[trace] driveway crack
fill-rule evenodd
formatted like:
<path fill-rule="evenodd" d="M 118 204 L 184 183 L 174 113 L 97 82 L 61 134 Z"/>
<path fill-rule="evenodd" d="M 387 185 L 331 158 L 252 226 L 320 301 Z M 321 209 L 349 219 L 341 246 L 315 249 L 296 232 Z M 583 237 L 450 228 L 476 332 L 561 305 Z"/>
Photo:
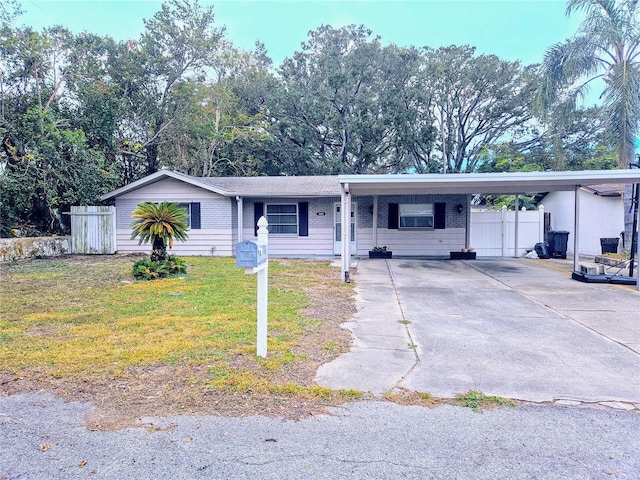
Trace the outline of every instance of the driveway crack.
<path fill-rule="evenodd" d="M 404 327 L 409 340 L 408 344 L 417 348 L 412 348 L 415 356 L 415 360 L 413 364 L 395 385 L 393 388 L 398 388 L 400 384 L 404 381 L 406 377 L 412 373 L 412 372 L 420 362 L 420 358 L 417 350 L 418 345 L 409 327 L 410 321 L 407 317 L 405 308 L 398 290 L 395 277 L 389 261 L 385 259 L 385 263 L 390 277 L 393 290 L 400 309 Z"/>

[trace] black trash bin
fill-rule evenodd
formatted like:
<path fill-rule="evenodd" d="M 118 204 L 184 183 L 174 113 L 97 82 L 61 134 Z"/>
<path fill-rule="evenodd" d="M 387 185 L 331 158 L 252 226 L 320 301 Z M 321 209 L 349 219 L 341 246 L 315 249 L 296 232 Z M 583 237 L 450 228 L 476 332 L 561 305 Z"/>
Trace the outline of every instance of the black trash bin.
<path fill-rule="evenodd" d="M 561 258 L 566 259 L 567 253 L 567 248 L 569 231 L 548 231 L 549 256 L 552 258 Z"/>
<path fill-rule="evenodd" d="M 535 244 L 535 250 L 538 256 L 538 258 L 545 259 L 549 259 L 549 246 L 547 242 L 541 242 Z"/>
<path fill-rule="evenodd" d="M 601 250 L 601 254 L 610 253 L 617 253 L 618 249 L 619 238 L 600 238 Z"/>

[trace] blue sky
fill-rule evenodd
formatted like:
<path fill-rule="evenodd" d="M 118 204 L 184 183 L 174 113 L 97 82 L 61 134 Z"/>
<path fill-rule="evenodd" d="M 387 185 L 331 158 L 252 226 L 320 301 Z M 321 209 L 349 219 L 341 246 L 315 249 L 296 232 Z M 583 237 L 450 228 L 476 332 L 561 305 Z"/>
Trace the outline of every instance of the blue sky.
<path fill-rule="evenodd" d="M 526 64 L 541 62 L 545 51 L 552 44 L 563 41 L 574 33 L 580 20 L 579 16 L 565 17 L 565 0 L 503 0 L 499 1 L 479 0 L 386 0 L 334 1 L 226 0 L 213 2 L 201 0 L 202 5 L 213 4 L 217 26 L 226 26 L 228 39 L 240 48 L 251 49 L 257 39 L 263 42 L 276 67 L 296 51 L 307 37 L 307 32 L 323 24 L 329 24 L 338 27 L 350 24 L 363 24 L 382 37 L 383 43 L 434 47 L 469 44 L 478 48 L 479 53 L 494 54 L 506 60 L 519 60 Z M 61 24 L 75 32 L 86 30 L 101 35 L 110 35 L 118 40 L 136 38 L 143 29 L 142 18 L 149 18 L 160 9 L 161 2 L 148 0 L 111 1 L 83 0 L 20 0 L 26 13 L 17 22 L 37 28 Z"/>

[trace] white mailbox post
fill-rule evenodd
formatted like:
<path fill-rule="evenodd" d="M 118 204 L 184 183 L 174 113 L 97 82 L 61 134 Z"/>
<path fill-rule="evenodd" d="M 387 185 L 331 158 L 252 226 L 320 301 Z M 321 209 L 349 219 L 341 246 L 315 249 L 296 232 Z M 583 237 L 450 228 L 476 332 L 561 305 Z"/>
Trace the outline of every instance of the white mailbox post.
<path fill-rule="evenodd" d="M 267 354 L 267 329 L 268 317 L 267 313 L 268 299 L 268 231 L 267 229 L 268 223 L 266 219 L 263 215 L 258 222 L 258 230 L 257 234 L 258 238 L 256 243 L 246 241 L 238 243 L 236 247 L 236 266 L 245 268 L 245 274 L 253 274 L 257 273 L 257 348 L 256 352 L 258 356 L 265 358 Z"/>

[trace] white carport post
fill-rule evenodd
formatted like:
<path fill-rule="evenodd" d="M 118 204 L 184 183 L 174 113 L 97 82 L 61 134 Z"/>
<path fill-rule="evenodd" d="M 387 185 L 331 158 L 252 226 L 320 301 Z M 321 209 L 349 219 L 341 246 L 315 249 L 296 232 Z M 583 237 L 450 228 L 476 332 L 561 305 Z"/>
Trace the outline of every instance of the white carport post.
<path fill-rule="evenodd" d="M 501 256 L 505 259 L 507 256 L 507 214 L 508 210 L 506 205 L 503 205 L 501 209 Z"/>
<path fill-rule="evenodd" d="M 514 258 L 518 258 L 518 245 L 519 237 L 518 239 L 519 227 L 519 196 L 517 193 L 515 196 L 515 206 L 514 229 Z"/>
<path fill-rule="evenodd" d="M 341 263 L 342 277 L 343 281 L 350 283 L 351 246 L 351 203 L 348 183 L 343 183 L 341 187 Z"/>
<path fill-rule="evenodd" d="M 466 213 L 465 224 L 465 248 L 471 248 L 470 242 L 470 238 L 471 232 L 470 233 L 471 225 L 471 199 L 472 197 L 469 193 L 466 197 L 466 204 L 465 209 Z"/>
<path fill-rule="evenodd" d="M 574 271 L 579 272 L 579 228 L 580 220 L 579 222 L 580 212 L 580 185 L 576 185 L 574 193 L 574 246 Z"/>
<path fill-rule="evenodd" d="M 378 196 L 374 194 L 373 199 L 373 206 L 372 217 L 373 215 L 372 223 L 373 235 L 372 234 L 373 246 L 377 246 L 378 244 L 377 238 L 378 222 Z"/>
<path fill-rule="evenodd" d="M 636 241 L 636 245 L 635 260 L 637 263 L 636 271 L 636 275 L 637 283 L 636 283 L 638 291 L 640 291 L 640 241 Z M 640 213 L 637 217 L 636 234 L 640 238 Z M 634 185 L 636 189 L 640 188 L 640 183 Z M 635 205 L 636 209 L 640 208 L 640 205 Z M 633 237 L 631 246 L 633 247 Z M 636 195 L 635 199 L 639 198 Z"/>

